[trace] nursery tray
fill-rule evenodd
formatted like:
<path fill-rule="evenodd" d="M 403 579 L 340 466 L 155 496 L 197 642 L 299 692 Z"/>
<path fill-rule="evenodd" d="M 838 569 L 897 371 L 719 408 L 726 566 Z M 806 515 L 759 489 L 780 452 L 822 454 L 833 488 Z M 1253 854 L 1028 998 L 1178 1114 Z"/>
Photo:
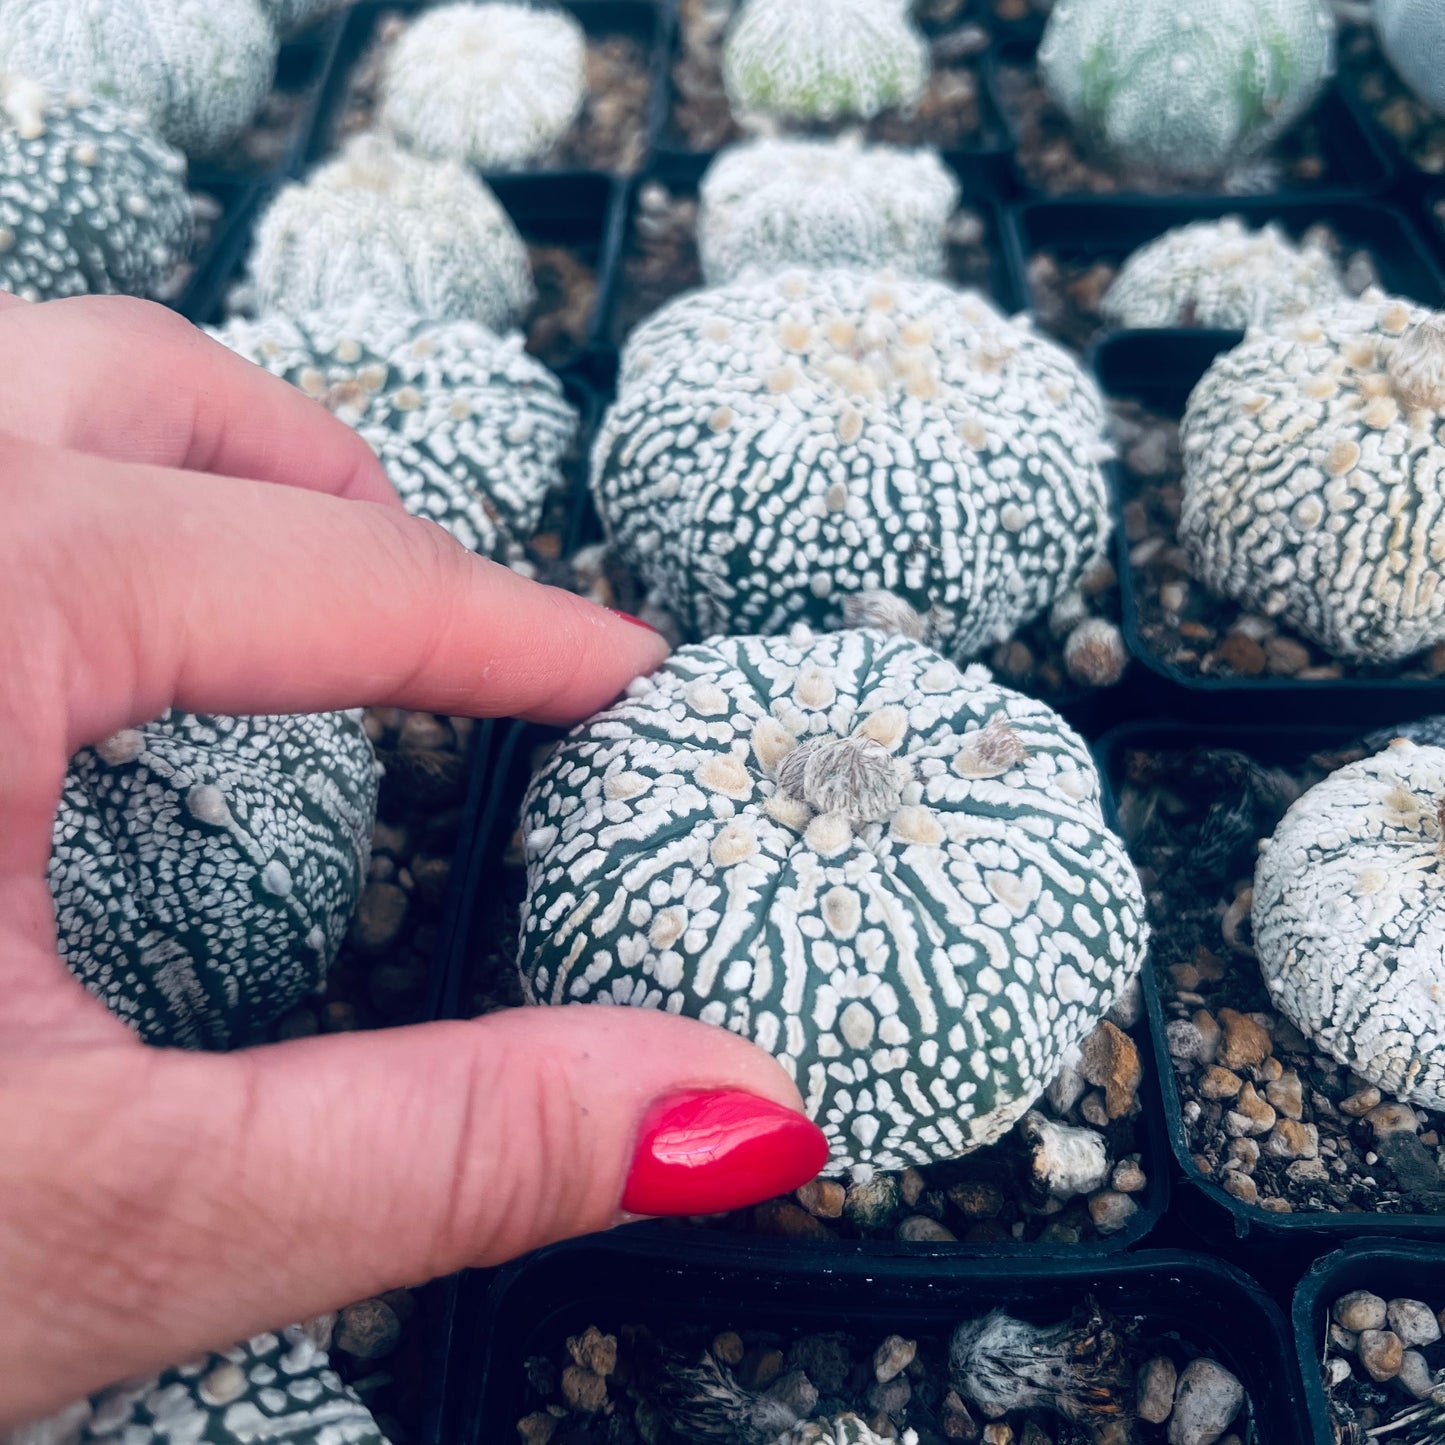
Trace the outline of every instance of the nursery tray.
<path fill-rule="evenodd" d="M 1125 507 L 1142 489 L 1120 462 L 1113 463 L 1116 561 L 1122 594 L 1123 629 L 1128 650 L 1157 680 L 1140 700 L 1157 709 L 1186 709 L 1198 720 L 1256 720 L 1261 703 L 1268 706 L 1271 720 L 1316 718 L 1322 705 L 1341 723 L 1384 724 L 1427 709 L 1432 697 L 1438 707 L 1445 679 L 1382 675 L 1380 669 L 1353 668 L 1347 663 L 1342 677 L 1310 680 L 1287 676 L 1221 676 L 1189 671 L 1161 656 L 1141 634 L 1141 586 L 1131 559 L 1132 547 L 1124 525 Z M 1241 342 L 1237 331 L 1175 329 L 1116 333 L 1103 339 L 1091 354 L 1095 373 L 1106 396 L 1136 400 L 1154 411 L 1173 418 L 1182 416 L 1189 393 L 1217 355 Z M 1415 273 L 1435 286 L 1433 268 Z M 1439 304 L 1440 290 L 1416 299 Z M 1202 582 L 1191 577 L 1190 586 L 1207 592 Z"/>
<path fill-rule="evenodd" d="M 575 17 L 590 40 L 619 37 L 635 40 L 644 54 L 648 77 L 648 89 L 642 121 L 641 150 L 635 170 L 647 166 L 667 114 L 667 65 L 672 46 L 674 15 L 671 0 L 561 0 L 559 7 Z M 338 131 L 347 106 L 353 71 L 366 56 L 382 20 L 391 15 L 409 19 L 429 8 L 430 0 L 364 0 L 349 11 L 304 155 L 311 165 L 326 159 L 339 145 Z M 545 161 L 516 171 L 482 173 L 490 185 L 502 178 L 544 176 L 554 179 L 629 173 L 611 168 L 591 168 L 578 165 L 548 165 Z M 576 124 L 586 125 L 585 112 Z"/>
<path fill-rule="evenodd" d="M 565 1339 L 592 1324 L 611 1332 L 625 1324 L 670 1327 L 760 1328 L 786 1336 L 845 1331 L 870 1338 L 893 1332 L 912 1338 L 946 1338 L 956 1325 L 999 1306 L 1040 1323 L 1065 1318 L 1089 1295 L 1106 1311 L 1144 1322 L 1215 1357 L 1244 1384 L 1252 1407 L 1242 1445 L 1306 1445 L 1302 1390 L 1279 1310 L 1254 1282 L 1230 1267 L 1199 1256 L 1175 1252 L 1146 1252 L 1113 1261 L 1001 1262 L 844 1258 L 822 1268 L 805 1257 L 758 1256 L 739 1242 L 700 1240 L 664 1251 L 630 1227 L 612 1235 L 548 1248 L 486 1280 L 467 1278 L 463 1314 L 474 1325 L 455 1370 L 462 1396 L 457 1445 L 477 1445 L 511 1437 L 519 1418 L 539 1406 L 527 1383 L 524 1364 L 530 1355 L 561 1356 Z"/>
<path fill-rule="evenodd" d="M 1445 1256 L 1438 1247 L 1399 1241 L 1363 1240 L 1346 1246 L 1314 1263 L 1293 1294 L 1292 1319 L 1297 1361 L 1303 1384 L 1304 1399 L 1313 1445 L 1337 1445 L 1320 1370 L 1332 1302 L 1342 1294 L 1365 1288 L 1385 1298 L 1445 1298 Z"/>
<path fill-rule="evenodd" d="M 1316 126 L 1325 172 L 1317 182 L 1284 184 L 1271 194 L 1316 199 L 1356 199 L 1386 192 L 1394 175 L 1388 158 L 1377 144 L 1373 133 L 1363 128 L 1335 80 L 1325 87 L 1313 110 L 1276 145 L 1283 143 L 1303 126 Z M 985 59 L 983 79 L 995 112 L 1002 118 L 1013 163 L 1007 181 L 1011 192 L 1022 198 L 1063 198 L 1096 201 L 1109 197 L 1139 200 L 1160 198 L 1158 193 L 1141 191 L 1087 192 L 1051 191 L 1031 181 L 1019 157 L 1021 139 L 1018 122 L 1007 101 L 1002 71 L 1018 69 L 1034 71 L 1038 39 L 1009 38 L 990 48 Z M 1200 197 L 1219 193 L 1180 187 L 1180 197 Z"/>
<path fill-rule="evenodd" d="M 1438 1254 L 1445 1245 L 1445 1214 L 1320 1212 L 1278 1213 L 1235 1199 L 1197 1166 L 1183 1120 L 1181 1093 L 1165 1038 L 1167 1017 L 1153 957 L 1148 957 L 1142 973 L 1154 1077 L 1158 1080 L 1177 1179 L 1172 1196 L 1170 1218 L 1217 1254 L 1276 1286 L 1291 1284 L 1312 1259 L 1352 1239 L 1408 1238 L 1429 1241 Z M 1129 753 L 1136 749 L 1238 748 L 1265 765 L 1301 764 L 1314 753 L 1342 748 L 1358 740 L 1362 730 L 1344 722 L 1322 725 L 1208 727 L 1189 723 L 1140 721 L 1116 728 L 1099 741 L 1094 750 L 1103 782 L 1106 819 L 1119 832 L 1118 800 Z M 1403 723 L 1428 711 L 1421 698 L 1413 712 L 1402 711 L 1393 721 Z M 1432 701 L 1438 710 L 1445 699 L 1438 690 Z"/>
<path fill-rule="evenodd" d="M 192 181 L 189 189 L 212 198 L 219 204 L 220 212 L 208 239 L 193 258 L 191 274 L 183 289 L 168 303 L 188 319 L 200 325 L 214 324 L 224 319 L 226 294 L 250 248 L 252 231 L 262 205 L 271 192 L 265 184 L 217 178 L 205 185 Z"/>

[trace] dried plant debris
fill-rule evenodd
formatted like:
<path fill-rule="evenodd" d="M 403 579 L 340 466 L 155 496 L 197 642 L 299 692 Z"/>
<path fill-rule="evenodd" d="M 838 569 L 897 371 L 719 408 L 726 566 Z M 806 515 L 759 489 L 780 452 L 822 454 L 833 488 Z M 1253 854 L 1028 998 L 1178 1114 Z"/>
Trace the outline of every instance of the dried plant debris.
<path fill-rule="evenodd" d="M 1298 798 L 1339 769 L 1366 757 L 1379 737 L 1367 744 L 1272 765 L 1239 750 L 1134 748 L 1125 755 L 1119 820 L 1145 885 L 1154 932 L 1150 959 L 1164 998 L 1168 1048 L 1181 1097 L 1184 1130 L 1194 1166 L 1238 1200 L 1272 1212 L 1445 1213 L 1445 1183 L 1440 1168 L 1445 1114 L 1389 1098 L 1378 1085 L 1316 1047 L 1287 1017 L 1261 971 L 1252 929 L 1257 851 Z M 1431 737 L 1439 721 L 1393 731 Z"/>
<path fill-rule="evenodd" d="M 864 1336 L 844 1331 L 812 1333 L 751 1328 L 710 1331 L 680 1325 L 661 1331 L 627 1323 L 611 1334 L 591 1325 L 554 1355 L 534 1355 L 525 1362 L 528 1412 L 516 1424 L 525 1445 L 767 1445 L 939 1445 L 948 1440 L 989 1445 L 1260 1445 L 1243 1384 L 1182 1334 L 1139 1316 L 1117 1317 L 1085 1299 L 1067 1319 L 1046 1313 L 1043 1325 L 997 1309 L 963 1323 L 949 1336 Z"/>

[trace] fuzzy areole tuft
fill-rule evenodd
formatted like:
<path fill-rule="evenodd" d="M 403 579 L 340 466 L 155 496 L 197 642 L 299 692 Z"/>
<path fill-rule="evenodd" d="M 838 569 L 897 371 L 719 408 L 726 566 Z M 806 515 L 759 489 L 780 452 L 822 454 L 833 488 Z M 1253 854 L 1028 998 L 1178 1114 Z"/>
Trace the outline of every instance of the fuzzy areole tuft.
<path fill-rule="evenodd" d="M 1397 396 L 1408 409 L 1445 410 L 1445 313 L 1432 313 L 1415 323 L 1394 345 L 1386 366 Z"/>
<path fill-rule="evenodd" d="M 848 738 L 814 738 L 788 753 L 777 769 L 777 783 L 783 792 L 823 813 L 840 813 L 855 822 L 884 822 L 898 810 L 906 784 L 912 780 L 912 769 L 879 742 L 867 737 L 856 736 Z"/>

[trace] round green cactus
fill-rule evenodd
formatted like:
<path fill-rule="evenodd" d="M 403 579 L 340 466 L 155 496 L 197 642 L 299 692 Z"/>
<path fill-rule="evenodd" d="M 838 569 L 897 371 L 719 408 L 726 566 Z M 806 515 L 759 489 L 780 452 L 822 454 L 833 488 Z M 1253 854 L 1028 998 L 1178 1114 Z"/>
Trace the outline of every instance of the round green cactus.
<path fill-rule="evenodd" d="M 369 304 L 352 312 L 288 318 L 270 314 L 255 321 L 233 320 L 213 334 L 226 345 L 317 398 L 360 433 L 376 452 L 409 512 L 437 522 L 466 547 L 502 562 L 516 561 L 540 521 L 547 493 L 563 483 L 560 464 L 575 432 L 577 419 L 554 376 L 524 352 L 521 334 L 500 338 L 475 322 L 433 322 L 381 311 Z"/>
<path fill-rule="evenodd" d="M 1371 15 L 1381 49 L 1400 76 L 1420 100 L 1438 115 L 1445 115 L 1445 15 L 1438 0 L 1373 0 Z"/>
<path fill-rule="evenodd" d="M 965 672 L 914 640 L 863 629 L 816 637 L 801 626 L 788 638 L 730 637 L 680 649 L 654 674 L 559 743 L 528 791 L 523 824 L 529 883 L 521 923 L 520 966 L 533 1003 L 605 1002 L 673 1011 L 732 1029 L 771 1052 L 791 1075 L 831 1146 L 830 1171 L 892 1169 L 954 1157 L 995 1140 L 1024 1114 L 1141 963 L 1146 928 L 1141 887 L 1121 843 L 1103 825 L 1097 774 L 1086 746 L 1046 705 L 994 685 L 981 667 Z"/>
<path fill-rule="evenodd" d="M 31 301 L 94 293 L 152 294 L 186 258 L 192 242 L 193 220 L 182 155 L 148 134 L 138 118 L 104 104 L 69 97 L 53 101 L 39 84 L 14 76 L 0 76 L 0 287 Z"/>
<path fill-rule="evenodd" d="M 1038 68 L 1045 88 L 1086 140 L 1116 162 L 1142 175 L 1191 180 L 1213 179 L 1265 149 L 1308 110 L 1334 70 L 1335 26 L 1324 0 L 1104 0 L 1060 0 L 1052 12 L 1038 50 Z"/>
<path fill-rule="evenodd" d="M 830 122 L 852 118 L 869 119 L 887 108 L 912 104 L 925 93 L 930 63 L 927 43 L 908 18 L 909 0 L 745 0 L 725 40 L 722 74 L 731 105 L 741 119 L 759 115 L 806 122 Z"/>
<path fill-rule="evenodd" d="M 58 950 L 74 974 L 119 1017 L 152 1043 L 222 1049 L 254 1041 L 269 1022 L 324 982 L 365 879 L 377 797 L 377 772 L 373 751 L 356 715 L 229 718 L 171 713 L 154 723 L 123 731 L 71 759 L 54 827 L 48 879 L 56 910 Z"/>
<path fill-rule="evenodd" d="M 703 275 L 708 285 L 723 285 L 747 271 L 775 272 L 801 266 L 820 269 L 835 266 L 891 267 L 905 275 L 941 277 L 946 269 L 945 237 L 948 220 L 958 203 L 959 186 L 934 152 L 882 146 L 865 148 L 848 141 L 760 140 L 723 150 L 701 178 L 698 241 Z"/>
<path fill-rule="evenodd" d="M 61 93 L 77 90 L 143 115 L 162 138 L 192 156 L 214 153 L 234 138 L 253 118 L 273 83 L 278 47 L 277 35 L 259 0 L 23 0 L 0 0 L 0 70 L 21 73 Z"/>
<path fill-rule="evenodd" d="M 677 299 L 635 330 L 624 351 L 617 400 L 604 420 L 593 454 L 591 486 L 617 553 L 688 633 L 779 632 L 800 619 L 825 627 L 893 615 L 896 624 L 961 660 L 1012 634 L 1072 588 L 1100 555 L 1109 532 L 1102 403 L 1089 377 L 1063 349 L 993 310 L 981 297 L 931 282 L 835 268 L 754 278 Z"/>

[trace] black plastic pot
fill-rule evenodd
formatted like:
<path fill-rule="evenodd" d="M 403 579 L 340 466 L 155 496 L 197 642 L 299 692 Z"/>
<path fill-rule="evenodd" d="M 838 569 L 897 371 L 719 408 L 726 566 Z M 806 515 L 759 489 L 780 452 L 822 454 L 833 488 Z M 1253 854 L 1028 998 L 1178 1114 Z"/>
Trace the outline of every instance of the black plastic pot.
<path fill-rule="evenodd" d="M 1329 1323 L 1329 1311 L 1336 1298 L 1357 1289 L 1367 1289 L 1385 1298 L 1400 1297 L 1433 1300 L 1445 1300 L 1445 1254 L 1437 1247 L 1398 1241 L 1380 1242 L 1361 1240 L 1316 1261 L 1295 1290 L 1292 1308 L 1292 1326 L 1313 1445 L 1336 1445 L 1320 1369 Z"/>
<path fill-rule="evenodd" d="M 1116 559 L 1122 598 L 1123 631 L 1129 651 L 1156 679 L 1142 700 L 1157 712 L 1186 712 L 1195 719 L 1254 721 L 1265 706 L 1272 720 L 1317 718 L 1323 706 L 1340 722 L 1383 725 L 1439 702 L 1443 685 L 1440 679 L 1380 675 L 1380 669 L 1346 667 L 1341 678 L 1308 680 L 1282 676 L 1228 677 L 1188 671 L 1158 654 L 1141 632 L 1141 584 L 1131 557 L 1133 546 L 1126 535 L 1125 508 L 1140 490 L 1122 463 L 1113 463 Z M 1182 415 L 1189 393 L 1217 355 L 1240 343 L 1240 332 L 1209 330 L 1162 330 L 1115 333 L 1102 339 L 1091 354 L 1095 373 L 1106 395 L 1139 401 L 1150 409 L 1172 416 Z"/>
<path fill-rule="evenodd" d="M 223 319 L 225 295 L 238 273 L 240 261 L 249 251 L 251 235 L 259 207 L 270 192 L 268 187 L 254 183 L 217 178 L 207 184 L 192 183 L 190 189 L 216 201 L 221 213 L 213 224 L 209 238 L 193 258 L 191 274 L 183 289 L 169 304 L 189 320 L 201 325 L 212 324 Z"/>
<path fill-rule="evenodd" d="M 573 14 L 590 39 L 619 36 L 635 39 L 646 52 L 650 83 L 644 129 L 644 152 L 639 164 L 645 168 L 666 115 L 667 95 L 666 67 L 672 44 L 673 6 L 650 0 L 561 0 L 560 7 Z M 304 156 L 311 165 L 322 161 L 336 148 L 336 130 L 344 110 L 353 71 L 369 50 L 381 19 L 390 15 L 412 16 L 428 8 L 429 0 L 365 0 L 352 8 L 346 18 L 345 29 L 320 102 L 319 113 Z M 496 180 L 540 176 L 555 180 L 614 173 L 575 167 L 556 167 L 544 165 L 516 172 L 487 172 L 484 178 L 495 187 Z"/>
<path fill-rule="evenodd" d="M 825 1270 L 807 1258 L 758 1256 L 736 1242 L 704 1242 L 665 1252 L 631 1227 L 612 1235 L 546 1249 L 492 1277 L 467 1279 L 462 1313 L 475 1326 L 458 1340 L 464 1359 L 454 1369 L 462 1401 L 456 1445 L 476 1445 L 510 1437 L 520 1417 L 539 1407 L 527 1384 L 524 1366 L 529 1355 L 563 1355 L 564 1340 L 592 1324 L 611 1332 L 628 1323 L 653 1327 L 762 1328 L 785 1337 L 817 1332 L 850 1332 L 872 1339 L 891 1332 L 922 1340 L 945 1339 L 956 1325 L 998 1306 L 1040 1322 L 1066 1317 L 1089 1295 L 1107 1312 L 1137 1319 L 1216 1357 L 1244 1383 L 1251 1407 L 1243 1445 L 1304 1445 L 1302 1392 L 1279 1310 L 1252 1280 L 1223 1264 L 1185 1253 L 1147 1252 L 1114 1261 L 1014 1263 L 861 1257 L 836 1260 Z"/>
<path fill-rule="evenodd" d="M 1172 1196 L 1170 1218 L 1211 1250 L 1275 1286 L 1288 1286 L 1314 1258 L 1352 1239 L 1412 1238 L 1430 1242 L 1445 1260 L 1445 1215 L 1356 1213 L 1276 1213 L 1234 1198 L 1197 1166 L 1183 1120 L 1181 1095 L 1164 1034 L 1167 1021 L 1157 970 L 1167 961 L 1147 957 L 1143 977 L 1154 1077 L 1158 1079 L 1177 1178 Z M 1137 749 L 1184 750 L 1200 747 L 1237 749 L 1267 766 L 1300 764 L 1314 752 L 1340 748 L 1358 740 L 1361 731 L 1346 722 L 1321 725 L 1211 727 L 1171 722 L 1136 722 L 1111 731 L 1094 746 L 1104 784 L 1106 815 L 1118 831 L 1117 802 L 1131 752 Z M 1413 713 L 1403 712 L 1393 720 L 1402 723 L 1429 710 L 1419 705 Z M 1438 690 L 1433 700 L 1436 711 L 1445 699 Z"/>
<path fill-rule="evenodd" d="M 1282 186 L 1279 194 L 1317 199 L 1349 199 L 1380 194 L 1388 188 L 1394 176 L 1388 159 L 1376 143 L 1374 133 L 1362 128 L 1353 110 L 1341 94 L 1337 81 L 1329 84 L 1312 111 L 1300 124 L 1317 126 L 1326 171 L 1317 184 Z M 983 75 L 995 112 L 1002 118 L 1014 163 L 1010 177 L 1011 188 L 1022 198 L 1048 198 L 1052 194 L 1031 182 L 1018 158 L 1020 138 L 1017 122 L 1007 102 L 1001 72 L 1007 69 L 1034 69 L 1037 39 L 1006 39 L 988 51 Z M 1138 200 L 1159 199 L 1158 195 L 1120 191 L 1114 197 Z M 1103 196 L 1058 193 L 1051 198 L 1097 201 Z"/>

